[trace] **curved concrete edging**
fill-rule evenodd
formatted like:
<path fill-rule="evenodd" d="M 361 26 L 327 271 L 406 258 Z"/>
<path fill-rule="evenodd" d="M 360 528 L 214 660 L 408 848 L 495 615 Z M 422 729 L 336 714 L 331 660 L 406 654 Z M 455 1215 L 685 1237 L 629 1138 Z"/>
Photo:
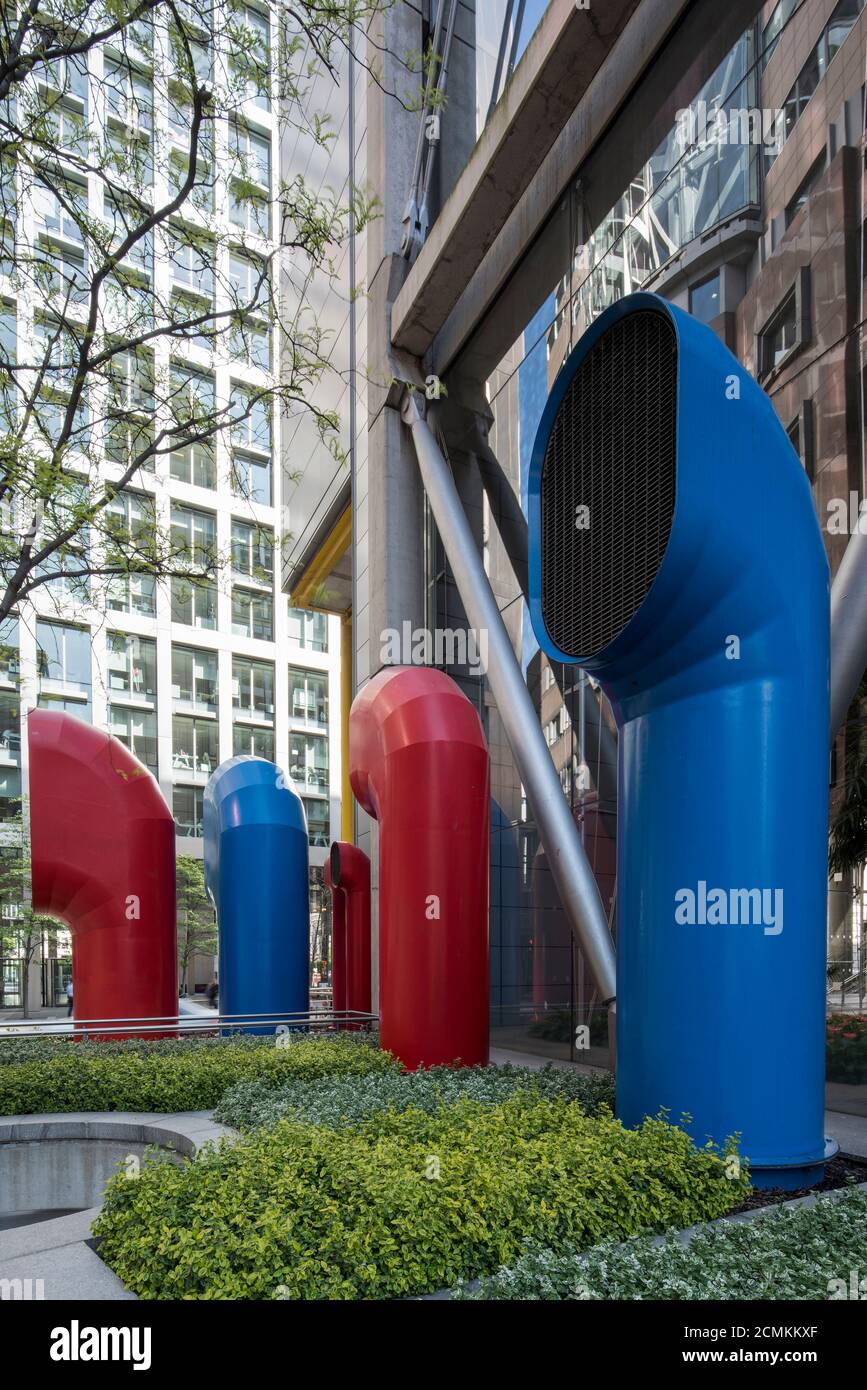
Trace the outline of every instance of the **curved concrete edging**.
<path fill-rule="evenodd" d="M 101 1208 L 101 1203 L 80 1211 L 2 1232 L 0 1238 L 0 1298 L 88 1301 L 137 1300 L 89 1245 L 92 1225 Z M 213 1122 L 210 1111 L 181 1113 L 87 1112 L 0 1117 L 0 1165 L 4 1144 L 51 1143 L 90 1141 L 141 1148 L 152 1144 L 190 1158 L 205 1144 L 227 1137 L 237 1137 L 237 1131 Z"/>

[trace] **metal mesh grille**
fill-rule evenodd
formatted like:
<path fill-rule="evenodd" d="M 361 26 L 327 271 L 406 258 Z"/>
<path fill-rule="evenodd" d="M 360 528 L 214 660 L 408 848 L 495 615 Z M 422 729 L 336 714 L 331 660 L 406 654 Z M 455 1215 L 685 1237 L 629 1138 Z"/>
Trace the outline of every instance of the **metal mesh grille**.
<path fill-rule="evenodd" d="M 556 415 L 546 451 L 541 478 L 542 570 L 542 613 L 547 632 L 561 651 L 576 658 L 594 656 L 619 634 L 644 600 L 661 562 L 669 538 L 675 498 L 676 340 L 671 320 L 659 311 L 643 310 L 627 315 L 606 331 L 580 365 Z"/>

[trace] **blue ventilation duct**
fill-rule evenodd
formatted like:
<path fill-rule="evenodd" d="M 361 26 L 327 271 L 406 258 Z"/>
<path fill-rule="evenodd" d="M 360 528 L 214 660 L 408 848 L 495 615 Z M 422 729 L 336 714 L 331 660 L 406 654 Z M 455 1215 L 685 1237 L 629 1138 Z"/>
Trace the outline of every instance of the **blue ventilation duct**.
<path fill-rule="evenodd" d="M 619 728 L 617 892 L 617 1110 L 629 1127 L 664 1108 L 701 1143 L 739 1133 L 757 1186 L 797 1187 L 822 1177 L 829 684 L 829 572 L 809 484 L 768 398 L 711 330 L 653 294 L 635 293 L 611 307 L 585 334 L 555 381 L 536 439 L 529 483 L 530 605 L 534 630 L 550 657 L 591 671 L 611 700 Z"/>
<path fill-rule="evenodd" d="M 274 763 L 255 757 L 239 756 L 222 763 L 211 776 L 205 789 L 203 823 L 205 883 L 218 917 L 220 980 L 220 1010 L 222 1015 L 305 1013 L 309 1007 L 308 968 L 309 945 L 308 838 L 303 802 Z M 273 1027 L 255 1031 L 274 1032 Z"/>

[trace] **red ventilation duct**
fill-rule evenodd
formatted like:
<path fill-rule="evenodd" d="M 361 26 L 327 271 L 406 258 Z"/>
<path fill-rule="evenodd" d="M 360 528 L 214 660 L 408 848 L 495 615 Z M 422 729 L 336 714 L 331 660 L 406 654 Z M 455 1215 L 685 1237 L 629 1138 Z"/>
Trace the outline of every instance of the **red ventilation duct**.
<path fill-rule="evenodd" d="M 31 845 L 33 908 L 64 920 L 72 932 L 74 1012 L 78 1019 L 175 1018 L 178 1012 L 175 892 L 175 832 L 172 816 L 153 777 L 118 740 L 67 714 L 34 709 L 28 717 Z"/>
<path fill-rule="evenodd" d="M 365 853 L 348 842 L 333 842 L 324 871 L 325 884 L 332 892 L 333 913 L 332 988 L 334 1010 L 369 1013 L 371 1009 L 371 925 L 370 902 L 370 862 Z"/>
<path fill-rule="evenodd" d="M 479 716 L 453 680 L 438 670 L 420 667 L 388 667 L 378 673 L 355 698 L 350 715 L 350 773 L 353 792 L 364 809 L 379 822 L 379 1000 L 382 1046 L 396 1055 L 408 1069 L 459 1062 L 465 1065 L 487 1064 L 489 1056 L 488 1017 L 488 921 L 490 833 L 490 772 L 488 751 Z"/>

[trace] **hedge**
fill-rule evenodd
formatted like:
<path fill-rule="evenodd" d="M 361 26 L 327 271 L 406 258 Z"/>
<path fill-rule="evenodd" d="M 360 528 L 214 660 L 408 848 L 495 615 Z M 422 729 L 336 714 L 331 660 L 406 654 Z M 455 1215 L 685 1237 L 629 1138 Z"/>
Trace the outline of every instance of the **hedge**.
<path fill-rule="evenodd" d="M 322 1299 L 389 1298 L 428 1292 L 495 1269 L 515 1259 L 527 1237 L 559 1250 L 590 1246 L 608 1234 L 623 1239 L 642 1230 L 682 1226 L 723 1213 L 742 1200 L 749 1186 L 744 1164 L 736 1178 L 727 1178 L 723 1156 L 709 1148 L 698 1150 L 684 1132 L 660 1120 L 648 1120 L 637 1130 L 626 1130 L 607 1113 L 587 1117 L 577 1103 L 563 1099 L 540 1099 L 520 1090 L 496 1107 L 465 1099 L 429 1114 L 417 1109 L 383 1112 L 350 1129 L 324 1129 L 287 1120 L 204 1151 L 185 1167 L 146 1163 L 137 1179 L 113 1178 L 94 1228 L 100 1255 L 136 1295 L 152 1299 Z"/>
<path fill-rule="evenodd" d="M 337 1074 L 357 1075 L 398 1069 L 394 1060 L 362 1038 L 344 1035 L 326 1038 L 282 1035 L 293 1040 L 286 1046 L 276 1046 L 274 1038 L 217 1039 L 205 1045 L 158 1042 L 149 1044 L 95 1043 L 65 1044 L 50 1053 L 0 1066 L 0 1115 L 81 1111 L 126 1110 L 164 1112 L 209 1109 L 216 1105 L 226 1090 L 241 1079 L 264 1079 L 276 1085 L 290 1078 L 313 1079 Z"/>
<path fill-rule="evenodd" d="M 284 1118 L 335 1129 L 358 1124 L 382 1110 L 402 1111 L 412 1107 L 431 1113 L 458 1099 L 467 1098 L 489 1106 L 499 1103 L 519 1089 L 541 1098 L 561 1097 L 578 1102 L 586 1113 L 596 1113 L 603 1104 L 614 1108 L 614 1077 L 607 1073 L 584 1075 L 570 1069 L 547 1066 L 539 1070 L 508 1065 L 453 1069 L 443 1066 L 407 1074 L 396 1070 L 374 1072 L 362 1077 L 334 1076 L 313 1082 L 298 1078 L 276 1086 L 269 1080 L 242 1081 L 225 1092 L 214 1118 L 243 1130 L 272 1125 Z"/>
<path fill-rule="evenodd" d="M 842 1196 L 820 1195 L 813 1207 L 775 1207 L 751 1221 L 703 1227 L 687 1247 L 672 1234 L 654 1246 L 651 1236 L 639 1237 L 622 1246 L 609 1239 L 582 1255 L 531 1245 L 514 1264 L 483 1280 L 479 1289 L 458 1289 L 455 1297 L 473 1300 L 826 1300 L 852 1297 L 852 1271 L 856 1271 L 856 1285 L 864 1278 L 859 1297 L 867 1297 L 867 1191 L 856 1188 Z"/>

